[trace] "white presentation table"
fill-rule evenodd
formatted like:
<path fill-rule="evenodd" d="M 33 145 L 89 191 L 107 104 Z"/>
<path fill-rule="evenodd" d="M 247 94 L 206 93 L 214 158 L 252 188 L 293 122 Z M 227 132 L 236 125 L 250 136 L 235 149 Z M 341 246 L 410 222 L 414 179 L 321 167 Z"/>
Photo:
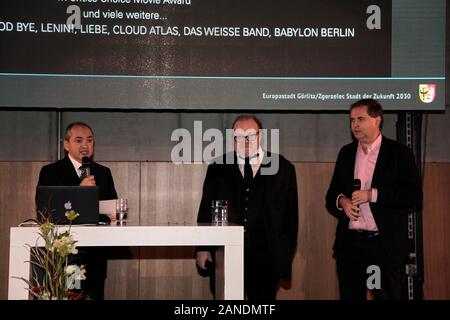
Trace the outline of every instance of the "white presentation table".
<path fill-rule="evenodd" d="M 224 250 L 218 250 L 216 272 L 223 269 L 223 273 L 219 272 L 216 277 L 221 278 L 221 274 L 223 274 L 223 287 L 223 292 L 217 292 L 216 297 L 228 300 L 232 299 L 243 300 L 244 277 L 243 272 L 243 227 L 235 225 L 225 226 L 213 226 L 208 224 L 184 225 L 138 226 L 129 223 L 125 225 L 95 226 L 72 226 L 71 233 L 78 242 L 77 246 L 86 247 L 121 246 L 221 246 Z M 30 263 L 25 262 L 30 260 L 30 253 L 27 245 L 35 246 L 37 240 L 39 246 L 43 246 L 43 242 L 39 235 L 39 227 L 11 227 L 10 232 L 9 285 L 8 290 L 8 299 L 28 299 L 29 294 L 24 281 L 13 277 L 22 277 L 29 280 L 30 272 Z M 59 226 L 59 230 L 63 231 L 67 227 Z"/>

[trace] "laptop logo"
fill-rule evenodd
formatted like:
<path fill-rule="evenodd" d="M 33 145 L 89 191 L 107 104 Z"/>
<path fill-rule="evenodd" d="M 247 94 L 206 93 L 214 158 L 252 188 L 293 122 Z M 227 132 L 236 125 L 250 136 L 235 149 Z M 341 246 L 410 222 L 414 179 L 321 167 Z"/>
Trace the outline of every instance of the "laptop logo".
<path fill-rule="evenodd" d="M 70 210 L 72 209 L 72 205 L 70 201 L 66 201 L 68 202 L 64 203 L 64 207 L 66 210 Z"/>

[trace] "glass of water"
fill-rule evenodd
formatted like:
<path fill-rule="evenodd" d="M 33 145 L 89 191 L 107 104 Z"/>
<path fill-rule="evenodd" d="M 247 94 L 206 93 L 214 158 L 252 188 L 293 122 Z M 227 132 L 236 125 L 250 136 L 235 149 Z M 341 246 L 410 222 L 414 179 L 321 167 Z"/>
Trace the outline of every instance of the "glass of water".
<path fill-rule="evenodd" d="M 127 199 L 120 198 L 122 199 L 116 199 L 116 219 L 117 223 L 122 223 L 126 221 L 127 217 L 128 210 L 128 206 Z"/>
<path fill-rule="evenodd" d="M 212 224 L 215 225 L 227 225 L 228 221 L 228 201 L 226 200 L 213 200 L 212 203 L 211 211 L 212 215 Z"/>

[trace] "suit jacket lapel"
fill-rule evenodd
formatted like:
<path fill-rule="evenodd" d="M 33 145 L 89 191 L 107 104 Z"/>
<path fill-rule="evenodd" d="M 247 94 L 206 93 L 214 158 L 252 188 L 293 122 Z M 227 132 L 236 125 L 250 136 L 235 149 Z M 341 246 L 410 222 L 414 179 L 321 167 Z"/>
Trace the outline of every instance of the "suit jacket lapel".
<path fill-rule="evenodd" d="M 68 176 L 72 183 L 77 185 L 80 183 L 80 179 L 73 165 L 68 156 L 67 155 L 64 159 L 64 172 L 65 170 L 68 174 Z"/>
<path fill-rule="evenodd" d="M 382 176 L 382 173 L 385 172 L 384 168 L 386 164 L 387 154 L 388 152 L 386 144 L 385 138 L 383 135 L 379 152 L 372 179 L 371 187 L 377 187 L 379 181 Z"/>
<path fill-rule="evenodd" d="M 351 182 L 351 192 L 353 192 L 353 188 L 354 174 L 355 170 L 356 158 L 358 143 L 356 140 L 351 146 L 350 158 L 345 160 L 348 161 L 348 165 L 346 166 L 347 170 L 348 170 L 346 174 L 347 178 L 346 179 Z"/>
<path fill-rule="evenodd" d="M 231 165 L 232 169 L 231 168 L 231 173 L 235 179 L 232 180 L 235 180 L 237 184 L 241 185 L 243 183 L 244 179 L 239 167 L 238 158 L 236 152 L 234 152 L 233 159 L 233 164 Z M 224 162 L 226 165 L 226 158 L 224 158 Z"/>

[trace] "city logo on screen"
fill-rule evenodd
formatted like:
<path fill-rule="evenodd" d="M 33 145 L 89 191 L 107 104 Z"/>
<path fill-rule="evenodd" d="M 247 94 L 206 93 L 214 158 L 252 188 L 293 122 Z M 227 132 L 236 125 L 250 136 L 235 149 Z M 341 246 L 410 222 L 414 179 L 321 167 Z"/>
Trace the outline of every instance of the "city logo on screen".
<path fill-rule="evenodd" d="M 426 103 L 430 103 L 434 101 L 435 100 L 436 92 L 436 84 L 420 84 L 419 87 L 419 96 L 422 102 Z"/>

